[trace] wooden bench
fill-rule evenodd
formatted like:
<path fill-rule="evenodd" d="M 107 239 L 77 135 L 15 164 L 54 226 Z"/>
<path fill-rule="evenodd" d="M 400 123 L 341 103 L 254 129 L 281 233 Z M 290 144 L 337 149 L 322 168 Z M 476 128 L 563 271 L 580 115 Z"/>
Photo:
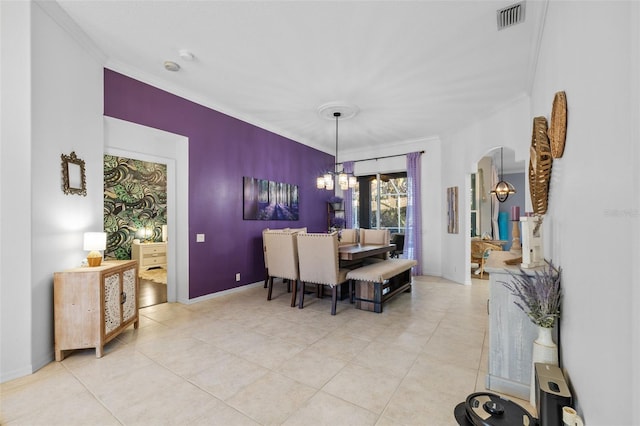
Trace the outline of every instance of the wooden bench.
<path fill-rule="evenodd" d="M 355 283 L 355 296 L 356 308 L 381 313 L 383 309 L 383 304 L 396 295 L 402 292 L 411 291 L 411 268 L 417 264 L 416 260 L 404 259 L 388 259 L 383 261 L 374 263 L 352 270 L 347 274 L 347 278 L 351 280 Z M 353 293 L 350 300 L 354 301 Z"/>

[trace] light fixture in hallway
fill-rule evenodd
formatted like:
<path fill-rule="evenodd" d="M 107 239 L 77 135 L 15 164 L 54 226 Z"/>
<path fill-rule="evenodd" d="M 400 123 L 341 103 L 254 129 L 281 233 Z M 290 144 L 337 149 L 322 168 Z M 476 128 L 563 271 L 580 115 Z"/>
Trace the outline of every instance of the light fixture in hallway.
<path fill-rule="evenodd" d="M 509 196 L 516 193 L 516 191 L 512 184 L 503 180 L 503 149 L 501 146 L 500 151 L 501 156 L 500 169 L 500 181 L 496 185 L 492 191 L 491 189 L 491 194 L 495 194 L 499 202 L 503 202 L 507 200 Z"/>

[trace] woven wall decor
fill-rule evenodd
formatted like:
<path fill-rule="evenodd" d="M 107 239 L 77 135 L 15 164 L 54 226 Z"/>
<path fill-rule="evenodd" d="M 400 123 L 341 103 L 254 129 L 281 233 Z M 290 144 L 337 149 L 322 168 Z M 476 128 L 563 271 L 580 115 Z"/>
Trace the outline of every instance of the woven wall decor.
<path fill-rule="evenodd" d="M 548 132 L 551 148 L 553 158 L 561 158 L 563 154 L 566 139 L 567 117 L 567 106 L 566 95 L 564 91 L 560 91 L 555 94 L 552 109 L 550 126 Z"/>
<path fill-rule="evenodd" d="M 529 182 L 530 192 L 534 213 L 542 215 L 546 213 L 548 204 L 548 193 L 551 174 L 552 158 L 551 148 L 547 133 L 547 121 L 545 117 L 535 117 L 533 121 L 533 127 L 532 140 L 530 150 L 529 177 Z"/>

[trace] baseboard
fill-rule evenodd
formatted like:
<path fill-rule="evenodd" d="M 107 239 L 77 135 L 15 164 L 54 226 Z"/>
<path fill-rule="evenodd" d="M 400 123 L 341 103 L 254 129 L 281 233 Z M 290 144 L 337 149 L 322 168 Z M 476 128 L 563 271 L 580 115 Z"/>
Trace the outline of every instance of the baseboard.
<path fill-rule="evenodd" d="M 257 287 L 261 287 L 264 285 L 264 281 L 258 281 L 260 282 L 253 283 L 238 287 L 218 292 L 213 293 L 195 298 L 191 299 L 183 300 L 178 300 L 178 303 L 188 304 L 192 304 L 207 300 L 208 300 L 243 291 L 253 288 Z"/>

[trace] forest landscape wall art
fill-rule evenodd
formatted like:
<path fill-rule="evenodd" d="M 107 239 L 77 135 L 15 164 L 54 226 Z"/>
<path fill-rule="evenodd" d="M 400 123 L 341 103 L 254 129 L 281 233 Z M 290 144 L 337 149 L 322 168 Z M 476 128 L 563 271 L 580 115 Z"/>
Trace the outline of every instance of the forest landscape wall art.
<path fill-rule="evenodd" d="M 280 220 L 295 221 L 299 220 L 299 193 L 297 185 L 249 177 L 243 177 L 243 220 Z"/>

